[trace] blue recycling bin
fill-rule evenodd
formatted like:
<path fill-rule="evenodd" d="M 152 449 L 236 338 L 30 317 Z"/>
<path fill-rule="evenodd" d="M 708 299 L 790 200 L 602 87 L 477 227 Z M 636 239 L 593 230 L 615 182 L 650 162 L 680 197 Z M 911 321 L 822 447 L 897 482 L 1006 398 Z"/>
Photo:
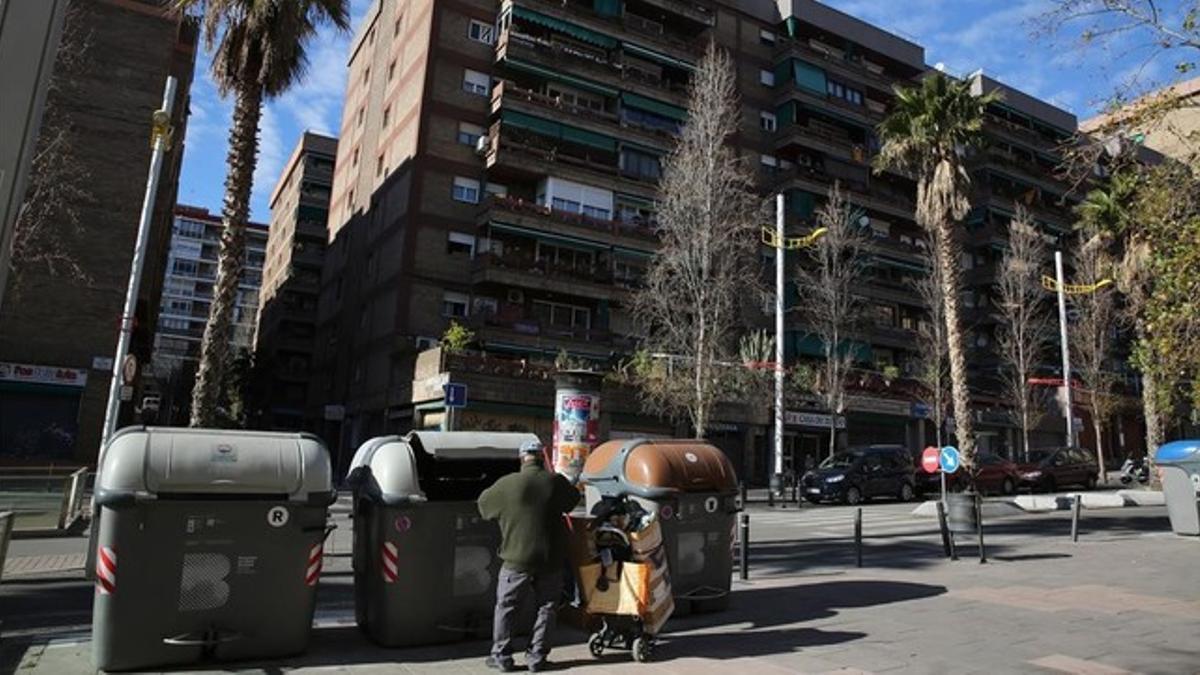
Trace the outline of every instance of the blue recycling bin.
<path fill-rule="evenodd" d="M 1160 470 L 1163 486 L 1164 496 L 1172 529 L 1178 535 L 1200 536 L 1200 502 L 1197 497 L 1200 492 L 1200 440 L 1181 440 L 1165 444 L 1159 448 L 1155 456 L 1155 462 Z"/>

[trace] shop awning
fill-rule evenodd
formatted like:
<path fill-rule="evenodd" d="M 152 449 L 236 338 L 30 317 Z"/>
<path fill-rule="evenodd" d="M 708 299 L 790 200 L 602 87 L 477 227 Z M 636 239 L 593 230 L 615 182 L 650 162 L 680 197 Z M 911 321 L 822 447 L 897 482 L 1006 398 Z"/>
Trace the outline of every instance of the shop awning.
<path fill-rule="evenodd" d="M 622 92 L 621 97 L 623 105 L 639 109 L 681 122 L 686 121 L 687 111 L 676 106 L 661 102 L 642 96 L 628 92 Z"/>
<path fill-rule="evenodd" d="M 644 47 L 628 42 L 621 43 L 625 51 L 636 56 L 650 60 L 666 66 L 682 69 L 690 72 L 695 70 L 695 65 Z"/>
<path fill-rule="evenodd" d="M 565 34 L 578 40 L 607 49 L 613 49 L 619 44 L 615 39 L 571 23 L 518 6 L 514 6 L 512 12 L 514 18 L 536 24 Z"/>
<path fill-rule="evenodd" d="M 509 59 L 505 62 L 510 68 L 532 74 L 565 84 L 579 89 L 606 96 L 614 97 L 619 94 L 618 90 L 558 71 L 523 62 L 518 60 Z"/>

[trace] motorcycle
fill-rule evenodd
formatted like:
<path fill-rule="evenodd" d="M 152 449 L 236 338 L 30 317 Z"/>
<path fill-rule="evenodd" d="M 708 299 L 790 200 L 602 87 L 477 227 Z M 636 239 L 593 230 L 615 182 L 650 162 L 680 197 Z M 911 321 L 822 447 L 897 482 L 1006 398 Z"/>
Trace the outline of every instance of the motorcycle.
<path fill-rule="evenodd" d="M 1149 481 L 1149 466 L 1145 459 L 1141 459 L 1135 460 L 1131 458 L 1127 458 L 1121 468 L 1120 482 L 1125 485 L 1132 484 L 1135 480 L 1141 484 L 1147 484 Z"/>

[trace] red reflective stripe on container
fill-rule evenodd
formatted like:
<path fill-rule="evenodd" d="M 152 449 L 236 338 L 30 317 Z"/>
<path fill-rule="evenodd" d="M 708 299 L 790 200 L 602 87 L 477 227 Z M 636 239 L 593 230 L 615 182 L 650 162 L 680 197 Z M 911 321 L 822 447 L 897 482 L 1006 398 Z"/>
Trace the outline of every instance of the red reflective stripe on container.
<path fill-rule="evenodd" d="M 396 545 L 390 542 L 385 542 L 382 547 L 382 552 L 381 556 L 382 564 L 382 575 L 386 583 L 394 583 L 398 577 L 398 551 Z"/>
<path fill-rule="evenodd" d="M 319 578 L 323 565 L 323 544 L 320 543 L 315 545 L 310 549 L 306 571 L 305 582 L 307 586 L 314 586 Z"/>
<path fill-rule="evenodd" d="M 96 569 L 96 587 L 98 592 L 103 595 L 114 594 L 116 586 L 116 555 L 114 550 L 110 547 L 101 546 L 98 550 Z"/>

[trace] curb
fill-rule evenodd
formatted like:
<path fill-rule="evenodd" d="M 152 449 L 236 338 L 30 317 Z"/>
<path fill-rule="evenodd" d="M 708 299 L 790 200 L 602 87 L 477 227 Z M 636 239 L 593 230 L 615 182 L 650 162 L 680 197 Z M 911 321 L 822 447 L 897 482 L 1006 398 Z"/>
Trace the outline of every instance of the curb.
<path fill-rule="evenodd" d="M 1161 506 L 1165 504 L 1163 493 L 1159 491 L 1141 490 L 1119 490 L 1114 492 L 1069 493 L 1049 495 L 1020 495 L 997 500 L 984 500 L 983 505 L 983 514 L 992 518 L 1019 515 L 1026 513 L 1044 513 L 1056 511 L 1069 510 L 1073 507 L 1076 493 L 1082 496 L 1082 509 L 1101 509 L 1146 506 Z M 936 499 L 921 503 L 912 513 L 913 517 L 932 518 L 937 516 Z"/>

